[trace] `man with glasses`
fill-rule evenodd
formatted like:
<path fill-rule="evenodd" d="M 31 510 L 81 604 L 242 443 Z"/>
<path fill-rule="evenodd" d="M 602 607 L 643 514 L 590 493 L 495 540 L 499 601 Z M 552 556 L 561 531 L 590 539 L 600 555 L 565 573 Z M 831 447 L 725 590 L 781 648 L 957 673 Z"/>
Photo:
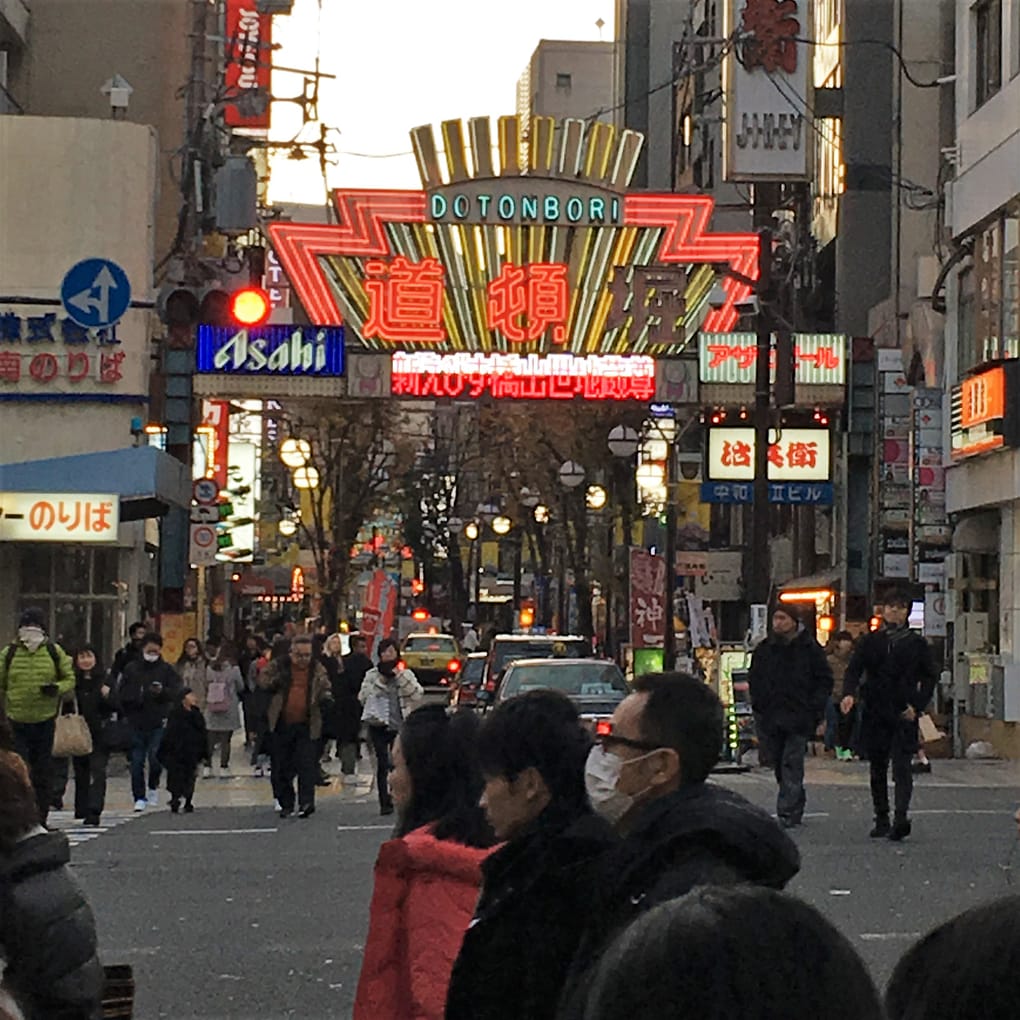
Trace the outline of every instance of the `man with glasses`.
<path fill-rule="evenodd" d="M 600 901 L 575 959 L 563 999 L 567 1017 L 581 1017 L 587 973 L 611 938 L 640 914 L 658 904 L 684 894 L 697 885 L 753 883 L 780 889 L 799 871 L 800 857 L 796 846 L 771 817 L 738 794 L 707 781 L 723 746 L 724 712 L 712 688 L 685 673 L 661 673 L 637 677 L 632 692 L 615 710 L 608 732 L 600 734 L 586 762 L 586 786 L 594 809 L 612 822 L 624 840 L 605 857 L 604 878 L 592 892 Z"/>
<path fill-rule="evenodd" d="M 273 693 L 268 710 L 269 729 L 273 736 L 274 760 L 274 786 L 280 806 L 280 817 L 285 818 L 293 814 L 295 806 L 294 781 L 296 776 L 298 790 L 297 801 L 300 818 L 308 818 L 315 810 L 315 789 L 317 776 L 319 740 L 321 736 L 323 711 L 333 700 L 329 678 L 321 663 L 313 661 L 311 635 L 297 635 L 292 639 L 289 655 L 272 659 L 268 667 L 259 676 L 257 685 Z"/>

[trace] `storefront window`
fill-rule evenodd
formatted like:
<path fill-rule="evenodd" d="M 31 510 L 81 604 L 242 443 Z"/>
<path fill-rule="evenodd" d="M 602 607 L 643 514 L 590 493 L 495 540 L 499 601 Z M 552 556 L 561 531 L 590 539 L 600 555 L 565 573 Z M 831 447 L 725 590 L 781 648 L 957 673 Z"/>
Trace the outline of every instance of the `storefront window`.
<path fill-rule="evenodd" d="M 976 348 L 976 320 L 975 275 L 973 269 L 967 269 L 958 276 L 958 287 L 957 356 L 958 360 L 957 375 L 961 378 L 979 363 Z"/>
<path fill-rule="evenodd" d="M 89 594 L 90 550 L 84 547 L 78 548 L 69 547 L 60 549 L 53 559 L 55 575 L 52 588 L 56 591 L 71 594 Z"/>
<path fill-rule="evenodd" d="M 1009 358 L 1020 358 L 1020 202 L 1007 212 L 1004 223 L 1003 246 L 1003 283 L 1002 294 L 1003 316 L 1003 356 Z"/>

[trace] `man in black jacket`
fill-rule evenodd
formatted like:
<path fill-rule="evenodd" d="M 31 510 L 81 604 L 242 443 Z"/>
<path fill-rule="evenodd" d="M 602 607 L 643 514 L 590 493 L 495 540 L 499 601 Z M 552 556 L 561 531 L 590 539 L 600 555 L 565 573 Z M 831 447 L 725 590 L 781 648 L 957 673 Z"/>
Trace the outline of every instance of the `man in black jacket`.
<path fill-rule="evenodd" d="M 825 709 L 833 687 L 833 676 L 825 654 L 815 639 L 802 625 L 793 604 L 781 603 L 775 607 L 772 618 L 772 634 L 756 648 L 752 656 L 749 674 L 751 701 L 759 723 L 758 739 L 766 746 L 769 758 L 773 764 L 778 785 L 777 814 L 782 825 L 789 829 L 801 824 L 806 802 L 804 786 L 804 765 L 807 743 L 824 717 Z"/>
<path fill-rule="evenodd" d="M 110 685 L 115 689 L 123 677 L 128 665 L 142 659 L 142 644 L 147 633 L 147 626 L 142 622 L 131 623 L 128 633 L 129 639 L 125 646 L 119 649 L 116 654 L 109 672 Z"/>
<path fill-rule="evenodd" d="M 135 811 L 143 811 L 147 806 L 156 807 L 159 801 L 158 792 L 162 768 L 157 756 L 170 706 L 175 702 L 183 686 L 178 674 L 162 657 L 163 638 L 157 633 L 147 633 L 143 639 L 142 657 L 127 665 L 118 695 L 121 707 L 132 731 L 131 780 Z M 145 771 L 146 760 L 149 768 L 147 793 Z"/>
<path fill-rule="evenodd" d="M 885 837 L 898 841 L 911 834 L 911 824 L 908 817 L 913 784 L 911 760 L 918 747 L 918 718 L 932 699 L 937 678 L 936 670 L 929 646 L 922 636 L 911 631 L 907 623 L 912 600 L 908 592 L 896 591 L 885 598 L 882 628 L 861 638 L 848 667 L 841 707 L 844 714 L 851 712 L 858 698 L 863 700 L 862 740 L 869 757 L 871 789 L 875 819 L 870 835 L 874 838 Z M 888 779 L 890 759 L 895 787 L 895 818 L 890 826 Z"/>
<path fill-rule="evenodd" d="M 339 678 L 336 709 L 338 736 L 337 741 L 344 783 L 354 780 L 346 778 L 355 776 L 359 749 L 359 739 L 362 716 L 362 706 L 358 696 L 366 674 L 373 668 L 373 663 L 366 653 L 367 644 L 365 636 L 356 633 L 350 636 L 350 653 L 342 658 L 342 669 Z"/>
<path fill-rule="evenodd" d="M 634 681 L 634 691 L 614 711 L 610 732 L 600 735 L 586 762 L 586 784 L 594 809 L 616 825 L 624 840 L 603 858 L 600 878 L 591 891 L 596 905 L 570 971 L 560 1017 L 580 1020 L 591 970 L 613 937 L 644 912 L 699 885 L 753 883 L 780 889 L 800 870 L 800 856 L 795 844 L 764 811 L 727 789 L 706 781 L 718 760 L 724 733 L 724 709 L 711 687 L 684 673 L 642 675 Z"/>
<path fill-rule="evenodd" d="M 506 842 L 482 864 L 483 884 L 476 910 L 453 968 L 446 1006 L 446 1020 L 550 1020 L 557 1015 L 557 1004 L 570 963 L 592 914 L 599 858 L 615 839 L 608 824 L 593 814 L 585 792 L 583 769 L 590 741 L 580 725 L 577 710 L 565 695 L 544 689 L 521 695 L 496 708 L 484 721 L 478 744 L 485 787 L 481 803 L 497 838 Z"/>

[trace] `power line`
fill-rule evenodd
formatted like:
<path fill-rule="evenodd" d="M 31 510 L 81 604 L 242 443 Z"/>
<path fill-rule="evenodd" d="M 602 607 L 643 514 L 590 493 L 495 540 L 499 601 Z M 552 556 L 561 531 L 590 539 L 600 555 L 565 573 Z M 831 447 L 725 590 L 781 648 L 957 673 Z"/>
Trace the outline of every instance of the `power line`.
<path fill-rule="evenodd" d="M 795 37 L 794 41 L 825 47 L 829 46 L 846 47 L 860 45 L 874 45 L 888 50 L 895 56 L 903 74 L 912 85 L 919 88 L 936 88 L 949 83 L 942 78 L 927 82 L 922 82 L 915 78 L 911 72 L 901 51 L 894 45 L 888 41 L 875 39 L 847 40 L 841 40 L 837 42 L 828 42 L 799 37 Z"/>

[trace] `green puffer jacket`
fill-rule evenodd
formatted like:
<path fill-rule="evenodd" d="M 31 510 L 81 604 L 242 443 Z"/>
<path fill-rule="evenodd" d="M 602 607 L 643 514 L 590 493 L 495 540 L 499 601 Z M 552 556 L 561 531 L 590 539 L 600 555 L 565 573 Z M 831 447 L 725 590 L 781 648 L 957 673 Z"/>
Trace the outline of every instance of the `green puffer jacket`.
<path fill-rule="evenodd" d="M 27 723 L 43 722 L 55 717 L 61 699 L 71 694 L 75 686 L 75 677 L 70 656 L 58 645 L 54 645 L 59 668 L 55 668 L 53 659 L 45 643 L 33 653 L 19 642 L 8 669 L 7 662 L 9 644 L 0 649 L 0 704 L 9 719 L 14 722 Z M 54 682 L 58 684 L 58 695 L 44 695 L 40 690 L 41 686 Z"/>

